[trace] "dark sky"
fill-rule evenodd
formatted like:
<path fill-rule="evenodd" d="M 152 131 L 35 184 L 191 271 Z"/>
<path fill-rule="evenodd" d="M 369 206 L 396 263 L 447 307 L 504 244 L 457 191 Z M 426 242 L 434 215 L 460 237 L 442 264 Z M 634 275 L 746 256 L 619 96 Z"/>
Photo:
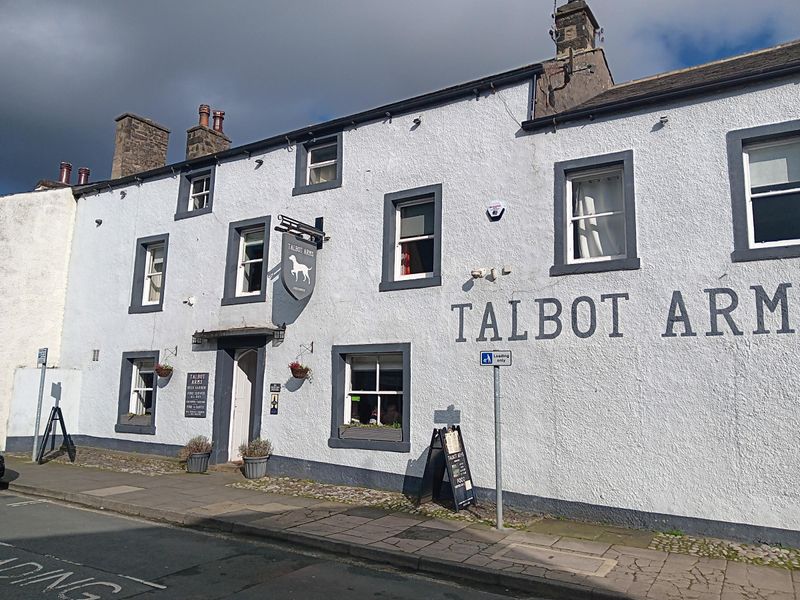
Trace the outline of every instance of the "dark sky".
<path fill-rule="evenodd" d="M 57 179 L 60 160 L 73 163 L 73 181 L 78 167 L 90 166 L 93 181 L 109 178 L 113 151 L 114 117 L 130 111 L 153 119 L 171 129 L 169 162 L 184 159 L 185 130 L 197 123 L 197 107 L 201 102 L 226 111 L 225 130 L 236 146 L 303 126 L 552 57 L 554 50 L 549 34 L 553 0 L 231 0 L 227 2 L 202 0 L 0 0 L 0 194 L 31 190 L 39 178 Z M 619 82 L 800 38 L 800 2 L 796 0 L 588 0 L 605 31 L 605 46 L 614 77 Z"/>

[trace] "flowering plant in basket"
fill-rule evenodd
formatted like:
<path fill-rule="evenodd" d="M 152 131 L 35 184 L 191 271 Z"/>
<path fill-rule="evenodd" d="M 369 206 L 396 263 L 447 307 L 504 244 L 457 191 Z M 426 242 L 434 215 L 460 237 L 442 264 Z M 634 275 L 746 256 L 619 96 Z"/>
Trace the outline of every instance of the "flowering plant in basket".
<path fill-rule="evenodd" d="M 297 361 L 293 361 L 288 365 L 293 377 L 300 379 L 306 379 L 310 376 L 311 371 L 310 367 L 303 365 Z"/>
<path fill-rule="evenodd" d="M 173 367 L 167 363 L 157 363 L 154 368 L 154 370 L 159 377 L 165 378 L 171 376 L 173 372 Z"/>

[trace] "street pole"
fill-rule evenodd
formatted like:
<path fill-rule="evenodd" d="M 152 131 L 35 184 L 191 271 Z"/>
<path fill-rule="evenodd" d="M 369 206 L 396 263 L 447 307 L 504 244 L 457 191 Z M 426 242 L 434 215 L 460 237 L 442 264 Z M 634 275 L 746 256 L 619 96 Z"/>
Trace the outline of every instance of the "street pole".
<path fill-rule="evenodd" d="M 42 354 L 40 349 L 40 356 L 41 371 L 36 416 L 35 420 L 34 443 L 32 453 L 32 462 L 35 462 L 38 454 L 39 438 L 40 422 L 43 399 L 46 369 L 46 350 L 45 348 L 44 360 L 41 360 Z"/>
<path fill-rule="evenodd" d="M 494 386 L 495 450 L 496 490 L 496 522 L 498 531 L 504 529 L 503 521 L 502 482 L 501 434 L 500 388 L 500 366 L 493 366 Z"/>

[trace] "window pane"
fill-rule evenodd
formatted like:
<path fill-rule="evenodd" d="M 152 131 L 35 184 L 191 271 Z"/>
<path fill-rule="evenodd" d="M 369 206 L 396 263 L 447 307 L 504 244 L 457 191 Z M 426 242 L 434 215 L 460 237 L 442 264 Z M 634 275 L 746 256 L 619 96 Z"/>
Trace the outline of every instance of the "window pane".
<path fill-rule="evenodd" d="M 192 198 L 192 209 L 195 210 L 203 208 L 207 205 L 208 199 L 208 193 L 203 193 Z"/>
<path fill-rule="evenodd" d="M 753 199 L 752 204 L 754 239 L 756 243 L 796 239 L 800 239 L 800 192 L 794 192 L 780 195 L 757 198 Z"/>
<path fill-rule="evenodd" d="M 434 202 L 419 204 L 400 207 L 400 237 L 401 239 L 426 235 L 432 235 L 434 232 Z"/>
<path fill-rule="evenodd" d="M 153 302 L 158 302 L 160 298 L 161 292 L 161 287 L 162 277 L 161 272 L 153 275 L 149 277 L 148 301 Z"/>
<path fill-rule="evenodd" d="M 800 182 L 800 140 L 790 142 L 767 147 L 747 150 L 749 157 L 751 187 L 755 187 L 792 182 Z"/>
<path fill-rule="evenodd" d="M 366 390 L 371 391 L 376 389 L 377 375 L 374 366 L 373 369 L 368 371 L 366 370 L 357 370 L 353 369 L 351 372 L 351 390 Z"/>
<path fill-rule="evenodd" d="M 197 194 L 205 192 L 209 189 L 210 178 L 206 177 L 195 179 L 192 183 L 192 194 Z"/>
<path fill-rule="evenodd" d="M 615 173 L 599 177 L 573 181 L 573 216 L 579 216 L 610 212 L 624 211 L 621 173 Z"/>
<path fill-rule="evenodd" d="M 163 243 L 158 245 L 153 245 L 148 248 L 151 258 L 151 263 L 156 271 L 155 267 L 158 266 L 157 270 L 161 271 L 160 267 L 163 263 L 164 253 L 164 247 Z"/>
<path fill-rule="evenodd" d="M 243 266 L 244 271 L 243 292 L 260 292 L 262 283 L 262 266 L 263 262 L 249 263 Z"/>
<path fill-rule="evenodd" d="M 309 163 L 312 164 L 329 161 L 337 159 L 337 144 L 327 146 L 318 148 L 312 148 L 309 152 Z"/>
<path fill-rule="evenodd" d="M 401 273 L 404 275 L 424 273 L 433 273 L 434 240 L 432 239 L 401 243 Z"/>
<path fill-rule="evenodd" d="M 360 400 L 351 402 L 351 422 L 356 422 L 364 424 L 377 424 L 377 416 L 378 396 L 374 395 L 360 395 Z"/>
<path fill-rule="evenodd" d="M 382 364 L 380 374 L 380 391 L 402 391 L 403 387 L 403 373 L 402 369 L 398 370 L 389 368 L 385 368 Z"/>
<path fill-rule="evenodd" d="M 625 255 L 625 230 L 624 215 L 619 214 L 603 217 L 592 217 L 578 220 L 573 223 L 574 247 L 574 259 L 581 259 Z"/>
<path fill-rule="evenodd" d="M 309 184 L 315 184 L 335 180 L 337 175 L 337 165 L 335 164 L 319 167 L 312 167 L 309 172 Z"/>
<path fill-rule="evenodd" d="M 255 244 L 249 244 L 245 245 L 244 252 L 244 256 L 243 260 L 248 261 L 258 260 L 263 259 L 264 249 L 263 243 L 260 242 Z"/>
<path fill-rule="evenodd" d="M 382 396 L 380 400 L 380 418 L 381 424 L 389 426 L 402 423 L 402 395 L 395 396 Z"/>

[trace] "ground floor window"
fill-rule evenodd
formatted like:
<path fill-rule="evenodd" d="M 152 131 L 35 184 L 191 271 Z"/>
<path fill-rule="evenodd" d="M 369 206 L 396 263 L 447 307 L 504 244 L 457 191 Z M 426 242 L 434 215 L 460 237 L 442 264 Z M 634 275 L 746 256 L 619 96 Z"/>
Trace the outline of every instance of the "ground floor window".
<path fill-rule="evenodd" d="M 158 351 L 124 352 L 121 365 L 118 410 L 118 418 L 114 431 L 122 433 L 155 434 L 156 399 L 158 387 L 158 378 L 155 372 L 155 367 L 159 359 Z"/>
<path fill-rule="evenodd" d="M 330 446 L 408 452 L 410 448 L 410 344 L 379 344 L 381 345 L 335 346 L 333 350 L 333 414 Z"/>

